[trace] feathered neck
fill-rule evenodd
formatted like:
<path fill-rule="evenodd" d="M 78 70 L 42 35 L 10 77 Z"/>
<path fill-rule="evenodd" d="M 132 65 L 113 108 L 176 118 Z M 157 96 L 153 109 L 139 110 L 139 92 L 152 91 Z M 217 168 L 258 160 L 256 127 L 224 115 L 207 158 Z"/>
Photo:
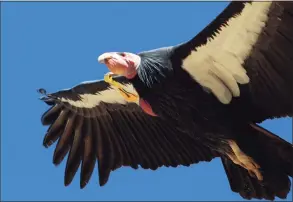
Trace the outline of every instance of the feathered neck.
<path fill-rule="evenodd" d="M 166 47 L 168 48 L 163 48 L 139 53 L 138 55 L 139 55 L 141 59 L 140 64 L 137 69 L 137 76 L 146 87 L 151 88 L 155 85 L 160 83 L 165 79 L 171 74 L 173 73 L 173 69 L 170 57 L 172 51 L 172 47 Z"/>

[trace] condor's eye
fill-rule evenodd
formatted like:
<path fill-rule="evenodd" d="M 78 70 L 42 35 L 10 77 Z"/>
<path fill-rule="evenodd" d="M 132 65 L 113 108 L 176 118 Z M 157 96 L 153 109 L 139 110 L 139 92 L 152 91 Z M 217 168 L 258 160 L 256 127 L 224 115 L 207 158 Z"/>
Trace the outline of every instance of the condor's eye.
<path fill-rule="evenodd" d="M 123 57 L 127 55 L 126 54 L 122 52 L 118 53 L 117 54 Z"/>

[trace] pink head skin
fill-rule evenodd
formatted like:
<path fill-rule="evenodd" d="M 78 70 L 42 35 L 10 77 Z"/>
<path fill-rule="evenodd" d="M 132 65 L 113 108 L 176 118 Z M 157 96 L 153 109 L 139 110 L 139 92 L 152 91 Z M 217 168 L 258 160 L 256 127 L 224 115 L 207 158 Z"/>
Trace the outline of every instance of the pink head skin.
<path fill-rule="evenodd" d="M 119 75 L 124 76 L 129 79 L 135 77 L 137 73 L 137 69 L 139 65 L 141 60 L 139 56 L 135 54 L 124 52 L 121 53 L 117 52 L 108 52 L 110 53 L 105 53 L 101 55 L 98 57 L 98 61 L 105 64 L 112 73 Z"/>

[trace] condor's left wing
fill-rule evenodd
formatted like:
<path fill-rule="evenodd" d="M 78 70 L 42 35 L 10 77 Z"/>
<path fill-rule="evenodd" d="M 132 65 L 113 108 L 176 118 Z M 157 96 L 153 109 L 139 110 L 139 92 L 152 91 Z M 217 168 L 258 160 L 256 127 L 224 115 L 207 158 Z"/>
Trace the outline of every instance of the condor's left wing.
<path fill-rule="evenodd" d="M 201 86 L 208 88 L 219 101 L 224 104 L 230 104 L 235 99 L 242 99 L 243 95 L 258 111 L 252 113 L 251 121 L 262 121 L 268 118 L 287 116 L 292 116 L 293 88 L 293 1 L 255 1 L 249 2 L 233 1 L 224 9 L 222 13 L 190 41 L 175 47 L 172 58 L 177 64 L 180 63 L 183 69 L 189 73 Z M 248 92 L 241 91 L 241 86 L 248 85 Z"/>

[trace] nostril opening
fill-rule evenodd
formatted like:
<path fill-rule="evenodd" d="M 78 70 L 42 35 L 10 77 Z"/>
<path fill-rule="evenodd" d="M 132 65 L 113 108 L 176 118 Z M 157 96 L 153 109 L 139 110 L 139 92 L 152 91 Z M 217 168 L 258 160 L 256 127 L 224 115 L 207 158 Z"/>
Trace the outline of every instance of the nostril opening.
<path fill-rule="evenodd" d="M 120 53 L 116 53 L 119 55 L 123 57 L 127 56 L 126 55 L 125 53 L 121 52 Z"/>

